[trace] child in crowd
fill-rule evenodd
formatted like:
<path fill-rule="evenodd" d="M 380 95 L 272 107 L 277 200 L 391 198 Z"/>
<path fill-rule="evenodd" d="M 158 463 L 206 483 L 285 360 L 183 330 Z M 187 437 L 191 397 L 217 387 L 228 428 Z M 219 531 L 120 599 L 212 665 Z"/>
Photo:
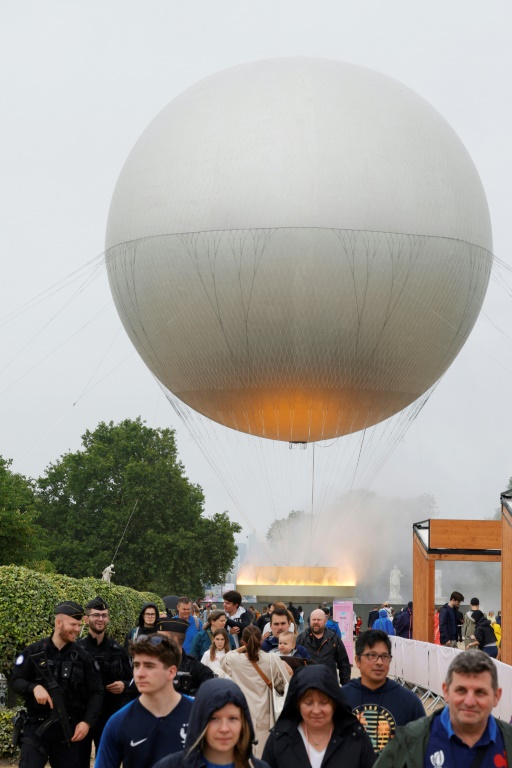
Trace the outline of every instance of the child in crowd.
<path fill-rule="evenodd" d="M 215 675 L 218 675 L 220 670 L 220 662 L 226 653 L 230 651 L 229 636 L 227 632 L 224 628 L 219 628 L 213 632 L 213 642 L 210 648 L 206 651 L 204 653 L 201 659 L 202 663 L 212 669 Z"/>
<path fill-rule="evenodd" d="M 296 637 L 294 633 L 290 631 L 284 631 L 279 635 L 278 642 L 278 646 L 276 652 L 281 656 L 294 656 L 296 651 Z"/>

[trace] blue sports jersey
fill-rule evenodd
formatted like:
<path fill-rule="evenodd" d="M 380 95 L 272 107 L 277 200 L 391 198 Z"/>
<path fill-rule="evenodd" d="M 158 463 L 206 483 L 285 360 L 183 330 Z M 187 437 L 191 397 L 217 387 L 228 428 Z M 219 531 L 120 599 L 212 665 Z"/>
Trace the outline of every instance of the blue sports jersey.
<path fill-rule="evenodd" d="M 110 718 L 104 730 L 94 768 L 120 768 L 121 764 L 126 768 L 151 768 L 159 759 L 183 749 L 193 700 L 183 695 L 178 705 L 165 717 L 156 717 L 145 708 L 138 699 L 125 706 Z"/>

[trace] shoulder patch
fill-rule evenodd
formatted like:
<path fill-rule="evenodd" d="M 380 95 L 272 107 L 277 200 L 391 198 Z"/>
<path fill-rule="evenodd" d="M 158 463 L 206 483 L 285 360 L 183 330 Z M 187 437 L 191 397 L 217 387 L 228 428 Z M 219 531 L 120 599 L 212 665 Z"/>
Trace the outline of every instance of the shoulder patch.
<path fill-rule="evenodd" d="M 24 655 L 22 654 L 20 654 L 17 658 L 15 662 L 16 665 L 20 665 L 23 664 L 24 660 Z"/>

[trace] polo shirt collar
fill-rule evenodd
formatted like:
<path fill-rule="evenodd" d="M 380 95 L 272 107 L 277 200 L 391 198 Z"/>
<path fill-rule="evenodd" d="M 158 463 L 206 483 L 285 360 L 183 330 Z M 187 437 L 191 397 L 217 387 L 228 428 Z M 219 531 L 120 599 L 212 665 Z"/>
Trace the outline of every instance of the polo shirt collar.
<path fill-rule="evenodd" d="M 488 719 L 485 731 L 475 746 L 488 744 L 492 742 L 496 743 L 497 730 L 497 726 L 494 718 L 491 714 Z M 458 738 L 453 729 L 450 720 L 449 707 L 446 705 L 440 717 L 441 722 L 446 731 L 449 738 L 453 737 Z"/>

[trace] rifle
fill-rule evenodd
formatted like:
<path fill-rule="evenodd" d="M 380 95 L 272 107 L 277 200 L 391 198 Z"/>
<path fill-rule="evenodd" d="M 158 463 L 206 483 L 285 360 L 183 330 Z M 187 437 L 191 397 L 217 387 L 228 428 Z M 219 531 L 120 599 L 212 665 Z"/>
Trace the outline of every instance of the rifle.
<path fill-rule="evenodd" d="M 31 655 L 30 658 L 42 677 L 46 688 L 53 702 L 53 707 L 49 718 L 37 729 L 36 734 L 40 737 L 53 723 L 60 722 L 63 732 L 65 741 L 70 747 L 73 733 L 68 716 L 62 688 L 58 684 L 55 680 L 48 664 L 46 654 L 43 650 L 42 652 Z"/>

